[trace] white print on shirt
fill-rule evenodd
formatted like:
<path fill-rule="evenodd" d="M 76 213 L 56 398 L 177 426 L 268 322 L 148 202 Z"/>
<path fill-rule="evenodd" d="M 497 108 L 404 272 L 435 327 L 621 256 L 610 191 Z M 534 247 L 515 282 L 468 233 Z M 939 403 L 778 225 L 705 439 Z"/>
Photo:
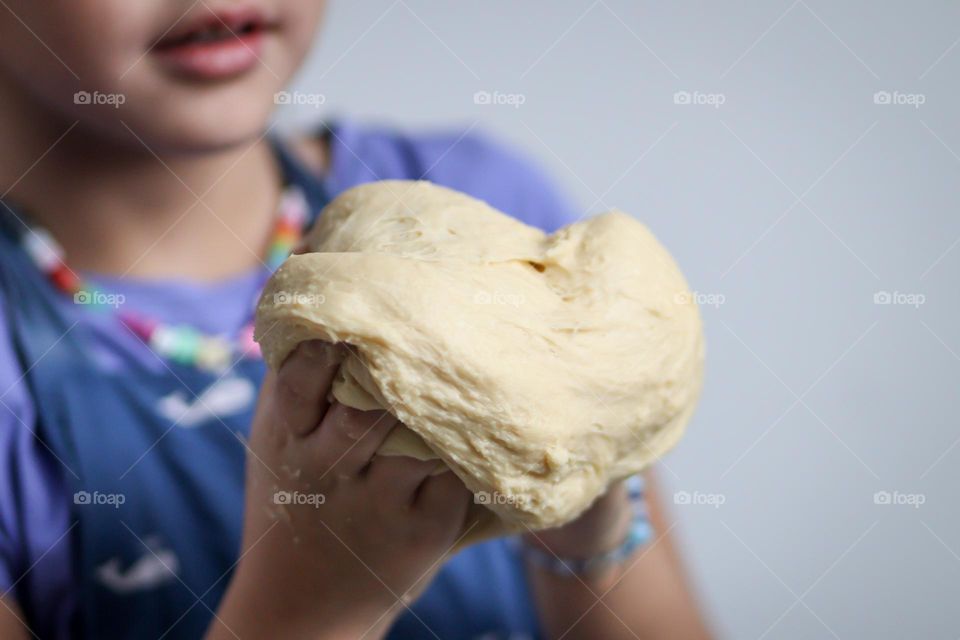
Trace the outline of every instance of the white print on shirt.
<path fill-rule="evenodd" d="M 176 391 L 160 399 L 157 406 L 158 411 L 177 425 L 184 428 L 193 428 L 213 418 L 235 414 L 248 408 L 254 400 L 256 393 L 253 383 L 245 378 L 231 377 L 218 380 L 190 402 L 182 391 Z"/>
<path fill-rule="evenodd" d="M 129 594 L 134 592 L 148 590 L 174 580 L 179 570 L 179 560 L 172 550 L 160 548 L 156 541 L 148 539 L 147 544 L 149 549 L 125 571 L 121 571 L 121 561 L 116 556 L 96 568 L 96 574 L 99 581 L 114 592 L 120 594 Z"/>

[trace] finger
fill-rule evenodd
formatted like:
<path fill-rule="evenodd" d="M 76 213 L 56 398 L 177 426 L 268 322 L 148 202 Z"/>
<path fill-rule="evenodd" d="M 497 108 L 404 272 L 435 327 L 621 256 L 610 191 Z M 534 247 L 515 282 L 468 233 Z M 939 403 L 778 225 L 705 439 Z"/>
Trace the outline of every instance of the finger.
<path fill-rule="evenodd" d="M 261 383 L 250 435 L 250 446 L 259 451 L 263 446 L 274 447 L 288 437 L 285 431 L 278 424 L 279 420 L 278 416 L 276 386 L 276 375 L 272 370 L 267 370 Z"/>
<path fill-rule="evenodd" d="M 418 490 L 421 485 L 441 463 L 437 460 L 421 460 L 407 456 L 394 456 L 376 456 L 370 464 L 365 476 L 368 482 L 377 489 L 377 493 L 382 496 L 386 503 L 397 506 L 409 506 L 414 504 Z"/>
<path fill-rule="evenodd" d="M 310 433 L 318 427 L 328 407 L 327 397 L 333 379 L 345 354 L 344 346 L 315 340 L 300 343 L 282 364 L 278 372 L 276 382 L 276 403 L 278 418 L 282 425 L 292 433 L 301 437 Z"/>
<path fill-rule="evenodd" d="M 469 505 L 472 501 L 472 494 L 458 477 L 451 470 L 428 478 L 423 482 L 418 491 L 414 507 L 431 517 L 436 518 L 440 517 L 447 518 L 460 522 L 464 520 Z"/>
<path fill-rule="evenodd" d="M 371 458 L 394 427 L 399 423 L 396 417 L 385 411 L 363 411 L 349 407 L 334 401 L 322 419 L 320 427 L 310 441 L 310 447 L 315 450 L 320 462 L 329 468 L 335 468 L 339 475 L 358 475 L 370 462 Z"/>

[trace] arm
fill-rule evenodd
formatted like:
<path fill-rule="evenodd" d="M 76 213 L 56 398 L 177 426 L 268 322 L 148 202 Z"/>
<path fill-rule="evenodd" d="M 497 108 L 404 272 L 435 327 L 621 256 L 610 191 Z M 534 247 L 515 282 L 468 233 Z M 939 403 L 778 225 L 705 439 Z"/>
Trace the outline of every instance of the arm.
<path fill-rule="evenodd" d="M 686 582 L 680 559 L 669 532 L 671 527 L 656 494 L 653 476 L 648 473 L 646 494 L 655 537 L 650 543 L 637 549 L 622 565 L 608 569 L 599 575 L 584 577 L 557 576 L 535 567 L 527 567 L 544 630 L 550 638 L 669 638 L 673 640 L 707 640 L 710 636 Z M 622 485 L 616 485 L 578 520 L 560 529 L 528 535 L 528 541 L 560 556 L 573 557 L 589 556 L 617 546 L 624 535 L 629 522 L 629 507 L 626 491 Z"/>
<path fill-rule="evenodd" d="M 6 597 L 0 597 L 0 638 L 11 640 L 27 640 L 28 636 L 28 631 L 23 619 L 23 615 L 16 603 Z"/>

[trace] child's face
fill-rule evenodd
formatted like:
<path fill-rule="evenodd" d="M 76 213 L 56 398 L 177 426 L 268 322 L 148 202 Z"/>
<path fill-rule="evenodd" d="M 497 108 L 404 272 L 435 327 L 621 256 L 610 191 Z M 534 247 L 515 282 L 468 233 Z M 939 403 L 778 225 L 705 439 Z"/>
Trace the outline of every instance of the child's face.
<path fill-rule="evenodd" d="M 286 84 L 309 49 L 326 2 L 319 0 L 5 0 L 6 9 L 0 10 L 0 85 L 12 89 L 0 98 L 0 104 L 10 100 L 20 101 L 20 108 L 38 118 L 43 112 L 68 121 L 80 120 L 87 129 L 120 139 L 131 138 L 124 123 L 157 153 L 205 150 L 236 144 L 258 136 L 274 107 L 274 94 Z"/>

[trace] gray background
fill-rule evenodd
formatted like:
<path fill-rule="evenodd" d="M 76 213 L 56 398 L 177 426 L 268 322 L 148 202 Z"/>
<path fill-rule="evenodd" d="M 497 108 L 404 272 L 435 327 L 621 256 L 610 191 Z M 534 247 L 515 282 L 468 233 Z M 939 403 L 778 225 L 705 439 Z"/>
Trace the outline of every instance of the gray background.
<path fill-rule="evenodd" d="M 708 343 L 708 377 L 701 407 L 682 445 L 659 465 L 679 537 L 702 601 L 722 638 L 957 638 L 960 633 L 960 517 L 956 508 L 960 455 L 957 424 L 960 339 L 958 304 L 960 132 L 956 117 L 960 101 L 954 79 L 960 66 L 960 6 L 945 2 L 657 2 L 550 0 L 459 2 L 414 0 L 349 2 L 333 2 L 321 43 L 295 87 L 326 96 L 323 107 L 284 108 L 282 127 L 297 126 L 339 113 L 411 127 L 473 124 L 521 147 L 544 164 L 587 213 L 619 206 L 645 221 L 672 251 L 703 301 Z M 474 104 L 477 90 L 524 96 L 522 106 Z M 713 96 L 722 105 L 675 103 L 677 91 Z M 885 491 L 896 502 L 924 504 L 877 504 L 875 493 Z M 897 92 L 888 105 L 874 102 L 877 91 Z M 875 304 L 875 293 L 889 291 L 894 304 Z"/>

